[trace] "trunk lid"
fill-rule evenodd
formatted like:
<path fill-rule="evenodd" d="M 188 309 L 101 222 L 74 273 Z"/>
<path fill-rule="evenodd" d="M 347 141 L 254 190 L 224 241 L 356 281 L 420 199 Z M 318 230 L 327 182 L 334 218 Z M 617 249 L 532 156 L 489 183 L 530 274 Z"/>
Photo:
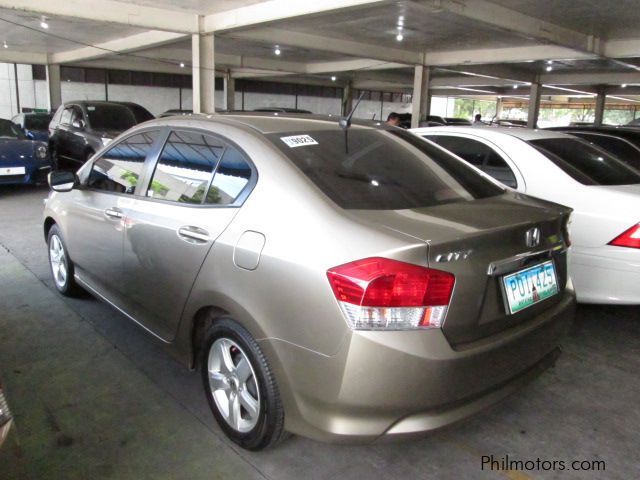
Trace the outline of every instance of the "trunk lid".
<path fill-rule="evenodd" d="M 560 294 L 564 290 L 567 278 L 563 225 L 572 210 L 558 205 L 509 192 L 503 195 L 464 203 L 454 203 L 421 209 L 392 211 L 350 211 L 361 218 L 424 241 L 428 244 L 428 266 L 453 273 L 456 278 L 455 288 L 443 328 L 444 333 L 453 346 L 460 346 L 498 332 L 534 317 L 560 300 L 561 295 L 555 295 L 514 314 L 509 314 L 504 299 L 501 284 L 503 276 L 549 260 L 553 260 Z M 526 231 L 536 227 L 540 230 L 539 245 L 526 246 Z"/>

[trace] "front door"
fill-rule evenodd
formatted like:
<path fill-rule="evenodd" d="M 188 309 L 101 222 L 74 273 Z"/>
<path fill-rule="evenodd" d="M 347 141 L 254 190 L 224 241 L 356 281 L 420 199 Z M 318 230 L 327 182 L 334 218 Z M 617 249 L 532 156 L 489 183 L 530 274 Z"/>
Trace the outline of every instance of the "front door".
<path fill-rule="evenodd" d="M 82 281 L 116 305 L 121 305 L 125 294 L 124 289 L 122 262 L 125 220 L 129 210 L 133 204 L 137 184 L 143 169 L 144 162 L 159 134 L 159 131 L 149 131 L 128 137 L 113 146 L 93 162 L 90 174 L 85 184 L 77 189 L 73 190 L 74 199 L 68 217 L 68 230 L 65 234 L 71 258 L 76 267 L 76 273 Z"/>
<path fill-rule="evenodd" d="M 252 168 L 241 153 L 219 137 L 196 131 L 174 131 L 170 135 L 160 155 L 146 190 L 146 196 L 137 198 L 128 211 L 124 247 L 124 270 L 127 293 L 127 309 L 144 325 L 166 341 L 174 337 L 181 314 L 194 282 L 207 254 L 216 240 L 229 224 L 238 211 L 238 198 L 252 178 Z"/>

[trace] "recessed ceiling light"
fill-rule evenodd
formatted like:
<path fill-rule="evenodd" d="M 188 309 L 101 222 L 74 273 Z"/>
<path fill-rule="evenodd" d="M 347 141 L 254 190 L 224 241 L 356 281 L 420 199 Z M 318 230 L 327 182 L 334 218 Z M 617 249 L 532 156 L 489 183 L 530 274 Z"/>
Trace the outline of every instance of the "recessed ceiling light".
<path fill-rule="evenodd" d="M 336 81 L 337 77 L 336 76 L 332 76 L 331 79 L 332 81 Z"/>
<path fill-rule="evenodd" d="M 46 29 L 50 28 L 49 27 L 49 25 L 47 21 L 46 17 L 41 17 L 41 21 L 40 24 L 41 28 Z"/>
<path fill-rule="evenodd" d="M 518 89 L 519 85 L 515 84 L 513 85 L 513 89 Z"/>
<path fill-rule="evenodd" d="M 180 62 L 179 66 L 181 67 L 179 68 L 184 68 L 185 66 L 184 62 Z"/>
<path fill-rule="evenodd" d="M 280 55 L 281 53 L 281 51 L 278 45 L 276 45 L 274 50 L 274 54 L 276 55 Z"/>
<path fill-rule="evenodd" d="M 553 60 L 548 60 L 547 63 L 549 65 L 551 65 L 553 62 Z"/>
<path fill-rule="evenodd" d="M 3 42 L 3 47 L 6 49 L 10 48 L 9 47 L 6 41 Z"/>
<path fill-rule="evenodd" d="M 553 67 L 551 66 L 547 66 L 546 69 L 547 72 L 549 72 L 553 70 Z"/>
<path fill-rule="evenodd" d="M 402 41 L 404 37 L 403 37 L 402 33 L 398 33 L 396 37 L 396 39 L 398 42 Z"/>
<path fill-rule="evenodd" d="M 627 84 L 623 84 L 622 83 L 621 88 L 626 88 L 627 86 Z M 5 49 L 6 47 L 6 41 L 5 43 Z"/>

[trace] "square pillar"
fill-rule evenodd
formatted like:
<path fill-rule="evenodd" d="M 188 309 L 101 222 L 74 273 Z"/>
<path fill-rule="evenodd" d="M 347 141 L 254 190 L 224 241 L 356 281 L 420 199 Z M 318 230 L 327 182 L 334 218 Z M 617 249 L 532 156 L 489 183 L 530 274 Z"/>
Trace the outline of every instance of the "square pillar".
<path fill-rule="evenodd" d="M 50 111 L 57 109 L 62 104 L 61 93 L 61 83 L 60 64 L 48 64 L 46 67 L 47 84 L 48 92 L 48 107 Z"/>
<path fill-rule="evenodd" d="M 426 119 L 430 112 L 430 101 L 431 99 L 429 90 L 430 76 L 430 66 L 416 65 L 414 72 L 414 83 L 412 99 L 412 112 L 411 127 L 416 128 L 419 126 L 420 122 Z"/>
<path fill-rule="evenodd" d="M 214 50 L 214 34 L 205 35 L 192 34 L 192 57 L 193 109 L 194 113 L 215 113 L 215 73 Z"/>
<path fill-rule="evenodd" d="M 353 86 L 350 80 L 343 89 L 342 101 L 341 110 L 342 116 L 347 116 L 351 112 L 353 101 Z"/>
<path fill-rule="evenodd" d="M 224 76 L 224 83 L 223 87 L 224 91 L 224 102 L 223 109 L 228 111 L 235 110 L 235 79 L 231 77 L 231 73 L 227 72 Z"/>
<path fill-rule="evenodd" d="M 605 108 L 606 100 L 606 95 L 604 87 L 598 89 L 595 106 L 595 111 L 594 126 L 601 126 L 603 122 L 603 117 Z"/>
<path fill-rule="evenodd" d="M 537 128 L 537 123 L 539 114 L 541 97 L 541 93 L 542 87 L 539 82 L 533 82 L 530 87 L 529 102 L 527 125 L 528 128 Z"/>

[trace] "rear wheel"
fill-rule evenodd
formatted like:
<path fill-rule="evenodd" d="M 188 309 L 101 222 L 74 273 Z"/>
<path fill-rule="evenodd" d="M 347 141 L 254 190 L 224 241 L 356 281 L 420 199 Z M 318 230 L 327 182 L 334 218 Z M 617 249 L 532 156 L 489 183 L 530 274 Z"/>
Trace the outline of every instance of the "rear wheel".
<path fill-rule="evenodd" d="M 213 323 L 206 335 L 202 351 L 203 355 L 201 364 L 202 378 L 209 405 L 218 424 L 230 439 L 244 448 L 251 450 L 261 450 L 275 445 L 285 437 L 284 424 L 284 412 L 276 383 L 265 356 L 249 332 L 236 322 L 228 318 L 223 318 Z"/>
<path fill-rule="evenodd" d="M 59 229 L 57 225 L 53 225 L 49 231 L 48 236 L 48 249 L 50 266 L 55 286 L 60 293 L 66 296 L 76 296 L 81 290 L 73 278 L 74 271 L 74 267 L 68 255 L 66 247 Z"/>

